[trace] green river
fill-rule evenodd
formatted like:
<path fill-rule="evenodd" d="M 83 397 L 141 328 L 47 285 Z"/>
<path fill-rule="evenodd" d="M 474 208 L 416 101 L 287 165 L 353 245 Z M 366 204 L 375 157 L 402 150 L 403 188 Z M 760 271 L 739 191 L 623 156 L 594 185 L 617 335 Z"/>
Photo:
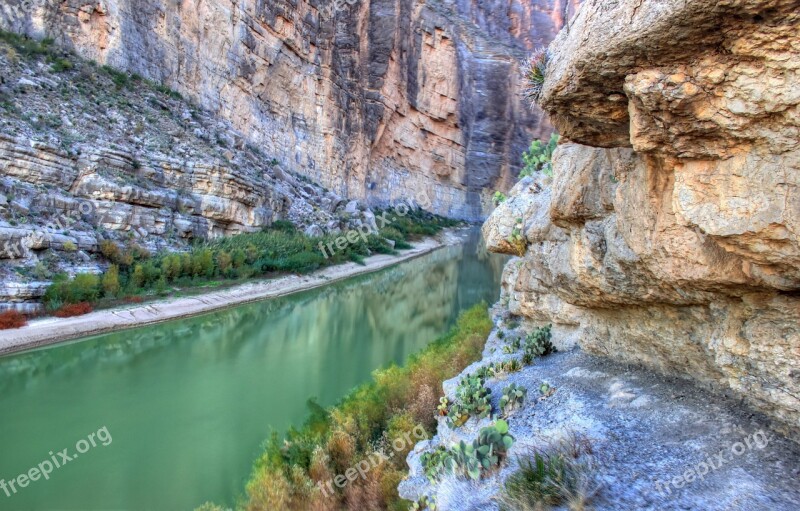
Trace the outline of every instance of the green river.
<path fill-rule="evenodd" d="M 91 510 L 169 511 L 190 510 L 206 501 L 232 506 L 241 494 L 252 465 L 269 433 L 302 423 L 307 413 L 306 401 L 313 397 L 324 406 L 334 404 L 353 387 L 369 379 L 372 371 L 389 363 L 400 363 L 452 326 L 459 312 L 480 301 L 496 301 L 504 258 L 486 253 L 473 231 L 466 242 L 372 274 L 283 298 L 270 300 L 192 318 L 99 336 L 0 358 L 0 479 L 7 482 L 36 469 L 23 487 L 0 489 L 0 510 Z"/>

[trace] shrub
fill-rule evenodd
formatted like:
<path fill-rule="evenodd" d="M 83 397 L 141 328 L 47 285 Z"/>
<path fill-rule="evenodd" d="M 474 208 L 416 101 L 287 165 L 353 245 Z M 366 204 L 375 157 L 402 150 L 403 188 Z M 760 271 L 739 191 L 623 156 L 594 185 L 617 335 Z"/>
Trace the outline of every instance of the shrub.
<path fill-rule="evenodd" d="M 60 318 L 64 318 L 77 316 L 84 315 L 89 313 L 93 310 L 91 305 L 86 302 L 78 302 L 80 303 L 68 304 L 63 306 L 55 311 L 54 315 Z"/>
<path fill-rule="evenodd" d="M 231 258 L 232 266 L 237 269 L 242 268 L 248 262 L 248 258 L 244 249 L 239 248 L 235 248 L 231 254 Z"/>
<path fill-rule="evenodd" d="M 522 369 L 523 365 L 519 359 L 512 359 L 501 364 L 500 363 L 498 370 L 507 373 L 511 373 L 520 371 Z"/>
<path fill-rule="evenodd" d="M 232 265 L 232 257 L 228 252 L 222 251 L 217 253 L 216 260 L 217 266 L 220 273 L 224 275 L 228 275 Z"/>
<path fill-rule="evenodd" d="M 68 71 L 74 68 L 72 62 L 67 59 L 63 58 L 55 58 L 52 64 L 52 68 L 53 72 L 60 73 Z"/>
<path fill-rule="evenodd" d="M 25 315 L 15 310 L 7 310 L 0 313 L 0 330 L 21 328 L 27 324 L 27 319 Z"/>
<path fill-rule="evenodd" d="M 281 232 L 292 233 L 296 231 L 296 227 L 291 221 L 285 220 L 275 220 L 269 228 L 273 230 L 279 231 Z"/>
<path fill-rule="evenodd" d="M 40 280 L 45 280 L 51 277 L 51 273 L 47 266 L 42 261 L 38 261 L 33 269 L 33 273 L 36 278 Z"/>
<path fill-rule="evenodd" d="M 191 256 L 192 260 L 192 275 L 196 277 L 202 276 L 211 277 L 214 275 L 214 265 L 213 254 L 211 250 L 206 248 L 194 252 Z"/>
<path fill-rule="evenodd" d="M 165 256 L 161 263 L 162 272 L 166 279 L 171 282 L 179 278 L 183 272 L 182 257 L 180 254 L 170 254 Z"/>
<path fill-rule="evenodd" d="M 508 199 L 507 198 L 505 194 L 499 191 L 496 191 L 493 196 L 492 200 L 493 204 L 495 207 L 504 202 Z"/>
<path fill-rule="evenodd" d="M 122 267 L 127 267 L 133 264 L 133 253 L 129 251 L 123 252 L 119 245 L 115 242 L 111 240 L 102 240 L 100 243 L 100 250 L 104 257 L 105 257 L 112 263 Z"/>
<path fill-rule="evenodd" d="M 531 176 L 536 172 L 541 171 L 547 175 L 552 175 L 552 155 L 558 144 L 560 138 L 558 134 L 553 133 L 548 142 L 544 144 L 539 140 L 532 141 L 528 151 L 523 153 L 523 159 L 524 167 L 518 176 L 521 178 Z"/>
<path fill-rule="evenodd" d="M 126 72 L 120 71 L 111 67 L 107 65 L 103 65 L 101 69 L 108 75 L 116 86 L 116 87 L 120 89 L 129 85 L 130 81 L 130 76 Z"/>
<path fill-rule="evenodd" d="M 142 264 L 137 264 L 129 278 L 128 285 L 131 291 L 135 292 L 139 290 L 144 286 L 146 279 L 144 268 Z"/>
<path fill-rule="evenodd" d="M 62 246 L 65 251 L 69 252 L 73 252 L 77 251 L 78 247 L 77 246 L 74 242 L 70 241 L 65 241 Z"/>
<path fill-rule="evenodd" d="M 119 270 L 118 266 L 112 264 L 103 276 L 101 283 L 104 296 L 109 297 L 116 297 L 119 293 L 121 289 L 119 278 Z"/>
<path fill-rule="evenodd" d="M 59 308 L 63 303 L 72 304 L 86 301 L 90 302 L 98 299 L 100 292 L 100 280 L 98 276 L 93 274 L 83 273 L 75 276 L 75 278 L 70 280 L 66 275 L 62 274 L 55 277 L 53 282 L 47 289 L 43 298 L 43 301 L 49 309 Z"/>
<path fill-rule="evenodd" d="M 69 288 L 68 301 L 74 303 L 87 301 L 89 302 L 97 300 L 99 296 L 100 290 L 99 286 L 100 280 L 97 275 L 89 273 L 79 273 L 73 279 Z"/>
<path fill-rule="evenodd" d="M 246 509 L 279 509 L 289 511 L 311 509 L 403 509 L 395 487 L 407 469 L 403 457 L 395 456 L 371 470 L 367 481 L 352 486 L 357 490 L 338 491 L 334 485 L 334 494 L 321 503 L 319 494 L 313 491 L 317 482 L 324 482 L 375 452 L 375 445 L 391 435 L 390 431 L 406 430 L 412 417 L 415 424 L 422 419 L 410 410 L 425 388 L 440 388 L 443 381 L 457 374 L 472 361 L 479 359 L 486 337 L 493 326 L 483 303 L 463 313 L 449 333 L 430 344 L 421 352 L 411 357 L 405 367 L 392 366 L 374 373 L 374 382 L 357 387 L 335 407 L 327 411 L 312 406 L 312 414 L 300 430 L 291 430 L 283 440 L 274 434 L 255 466 L 247 488 Z M 425 420 L 432 420 L 435 395 L 432 399 Z M 429 436 L 433 429 L 426 429 Z"/>

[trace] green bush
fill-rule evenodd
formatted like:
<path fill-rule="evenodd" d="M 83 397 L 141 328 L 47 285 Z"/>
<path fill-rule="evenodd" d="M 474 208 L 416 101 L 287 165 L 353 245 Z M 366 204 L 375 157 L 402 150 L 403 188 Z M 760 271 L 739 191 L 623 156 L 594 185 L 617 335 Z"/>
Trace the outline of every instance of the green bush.
<path fill-rule="evenodd" d="M 561 441 L 544 451 L 535 452 L 531 458 L 519 459 L 519 469 L 506 479 L 498 500 L 503 511 L 532 510 L 557 508 L 574 509 L 589 509 L 590 501 L 598 489 L 598 485 L 594 482 L 592 473 L 596 467 L 592 454 L 591 443 L 585 437 L 569 434 Z"/>
<path fill-rule="evenodd" d="M 101 66 L 101 68 L 111 79 L 118 89 L 124 88 L 130 85 L 131 81 L 129 74 L 123 71 L 118 70 L 108 65 Z"/>
<path fill-rule="evenodd" d="M 107 297 L 117 297 L 121 289 L 119 278 L 119 268 L 115 265 L 111 265 L 102 278 L 103 295 Z"/>
<path fill-rule="evenodd" d="M 539 140 L 532 141 L 529 150 L 523 153 L 523 159 L 524 167 L 518 176 L 521 178 L 531 176 L 536 172 L 540 171 L 547 175 L 552 175 L 552 155 L 558 144 L 560 138 L 558 134 L 553 133 L 547 143 L 543 143 Z"/>
<path fill-rule="evenodd" d="M 192 275 L 195 277 L 212 277 L 215 271 L 213 252 L 207 248 L 203 248 L 192 253 Z"/>
<path fill-rule="evenodd" d="M 200 243 L 186 253 L 167 253 L 152 255 L 143 247 L 130 240 L 124 245 L 112 240 L 100 241 L 100 251 L 117 269 L 116 281 L 130 295 L 149 291 L 164 292 L 169 289 L 169 284 L 177 282 L 181 285 L 198 285 L 215 278 L 244 278 L 276 272 L 308 273 L 325 266 L 351 261 L 363 264 L 363 258 L 372 253 L 396 253 L 383 236 L 370 233 L 365 239 L 361 237 L 325 258 L 319 247 L 319 243 L 335 245 L 337 236 L 330 235 L 312 239 L 296 229 L 291 222 L 280 220 L 261 232 L 241 234 Z M 452 222 L 425 213 L 411 212 L 408 216 L 412 223 L 402 223 L 404 232 L 393 227 L 386 232 L 396 238 L 397 248 L 411 247 L 401 240 L 437 225 L 448 225 Z M 54 302 L 69 303 L 64 289 L 69 284 L 55 283 L 49 295 Z M 105 286 L 98 286 L 104 296 L 111 298 L 118 293 L 105 291 Z M 427 227 L 414 226 L 417 221 L 428 223 Z M 113 283 L 108 282 L 109 289 L 117 289 Z"/>
<path fill-rule="evenodd" d="M 81 273 L 76 275 L 73 279 L 69 279 L 65 274 L 58 275 L 47 289 L 43 298 L 43 301 L 47 308 L 51 310 L 58 308 L 65 304 L 73 304 L 81 302 L 93 302 L 98 299 L 101 291 L 100 284 L 100 279 L 97 275 L 86 273 Z"/>
<path fill-rule="evenodd" d="M 273 230 L 290 233 L 296 232 L 296 227 L 291 221 L 283 220 L 275 220 L 270 227 Z"/>

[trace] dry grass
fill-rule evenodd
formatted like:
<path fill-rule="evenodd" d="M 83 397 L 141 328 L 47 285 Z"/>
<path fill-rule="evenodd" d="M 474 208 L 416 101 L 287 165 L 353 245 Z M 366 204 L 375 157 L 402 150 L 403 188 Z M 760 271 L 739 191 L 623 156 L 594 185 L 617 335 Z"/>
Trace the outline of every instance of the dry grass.
<path fill-rule="evenodd" d="M 0 312 L 0 330 L 20 328 L 27 324 L 27 319 L 25 315 L 15 310 L 9 310 Z"/>
<path fill-rule="evenodd" d="M 591 501 L 601 488 L 594 478 L 597 463 L 594 458 L 591 443 L 586 437 L 571 433 L 544 451 L 535 451 L 524 457 L 519 458 L 519 469 L 506 480 L 501 494 L 498 500 L 503 511 L 545 511 L 556 508 L 574 511 L 585 511 L 591 509 Z"/>
<path fill-rule="evenodd" d="M 93 311 L 92 305 L 87 302 L 80 302 L 78 303 L 65 305 L 60 308 L 54 312 L 55 317 L 64 318 L 78 316 L 87 314 Z"/>

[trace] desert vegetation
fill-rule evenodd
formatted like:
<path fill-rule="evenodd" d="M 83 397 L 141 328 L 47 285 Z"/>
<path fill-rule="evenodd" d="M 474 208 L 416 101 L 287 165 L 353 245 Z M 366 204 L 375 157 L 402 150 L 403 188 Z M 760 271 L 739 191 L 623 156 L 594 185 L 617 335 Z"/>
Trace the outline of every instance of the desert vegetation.
<path fill-rule="evenodd" d="M 407 472 L 405 457 L 413 445 L 407 445 L 405 451 L 385 458 L 367 474 L 366 479 L 358 479 L 341 489 L 334 486 L 334 494 L 322 492 L 320 485 L 377 452 L 385 452 L 393 439 L 402 437 L 421 425 L 430 437 L 436 430 L 435 411 L 442 382 L 454 376 L 478 357 L 492 325 L 484 303 L 463 312 L 453 329 L 410 359 L 404 367 L 392 366 L 375 372 L 373 381 L 356 388 L 337 405 L 328 411 L 310 402 L 311 413 L 304 426 L 289 431 L 284 437 L 274 434 L 254 466 L 252 476 L 247 485 L 247 494 L 241 507 L 249 511 L 282 509 L 289 510 L 349 510 L 378 509 L 407 510 L 412 503 L 401 500 L 397 493 L 397 485 Z M 495 441 L 494 435 L 485 436 L 485 441 Z"/>
<path fill-rule="evenodd" d="M 289 221 L 277 221 L 260 232 L 240 234 L 199 243 L 186 252 L 166 252 L 153 255 L 133 241 L 124 244 L 116 241 L 105 240 L 100 243 L 100 251 L 110 265 L 103 275 L 80 273 L 71 278 L 64 273 L 55 275 L 43 298 L 47 310 L 52 312 L 62 310 L 64 306 L 85 303 L 97 306 L 111 305 L 137 296 L 148 297 L 164 295 L 187 289 L 228 284 L 254 277 L 266 277 L 283 273 L 309 273 L 322 267 L 352 261 L 363 264 L 363 258 L 374 253 L 394 254 L 397 250 L 411 248 L 411 242 L 438 232 L 459 223 L 415 209 L 404 216 L 394 215 L 398 219 L 390 225 L 348 244 L 345 248 L 325 258 L 318 247 L 320 242 L 329 244 L 333 236 L 311 237 L 298 230 Z"/>

